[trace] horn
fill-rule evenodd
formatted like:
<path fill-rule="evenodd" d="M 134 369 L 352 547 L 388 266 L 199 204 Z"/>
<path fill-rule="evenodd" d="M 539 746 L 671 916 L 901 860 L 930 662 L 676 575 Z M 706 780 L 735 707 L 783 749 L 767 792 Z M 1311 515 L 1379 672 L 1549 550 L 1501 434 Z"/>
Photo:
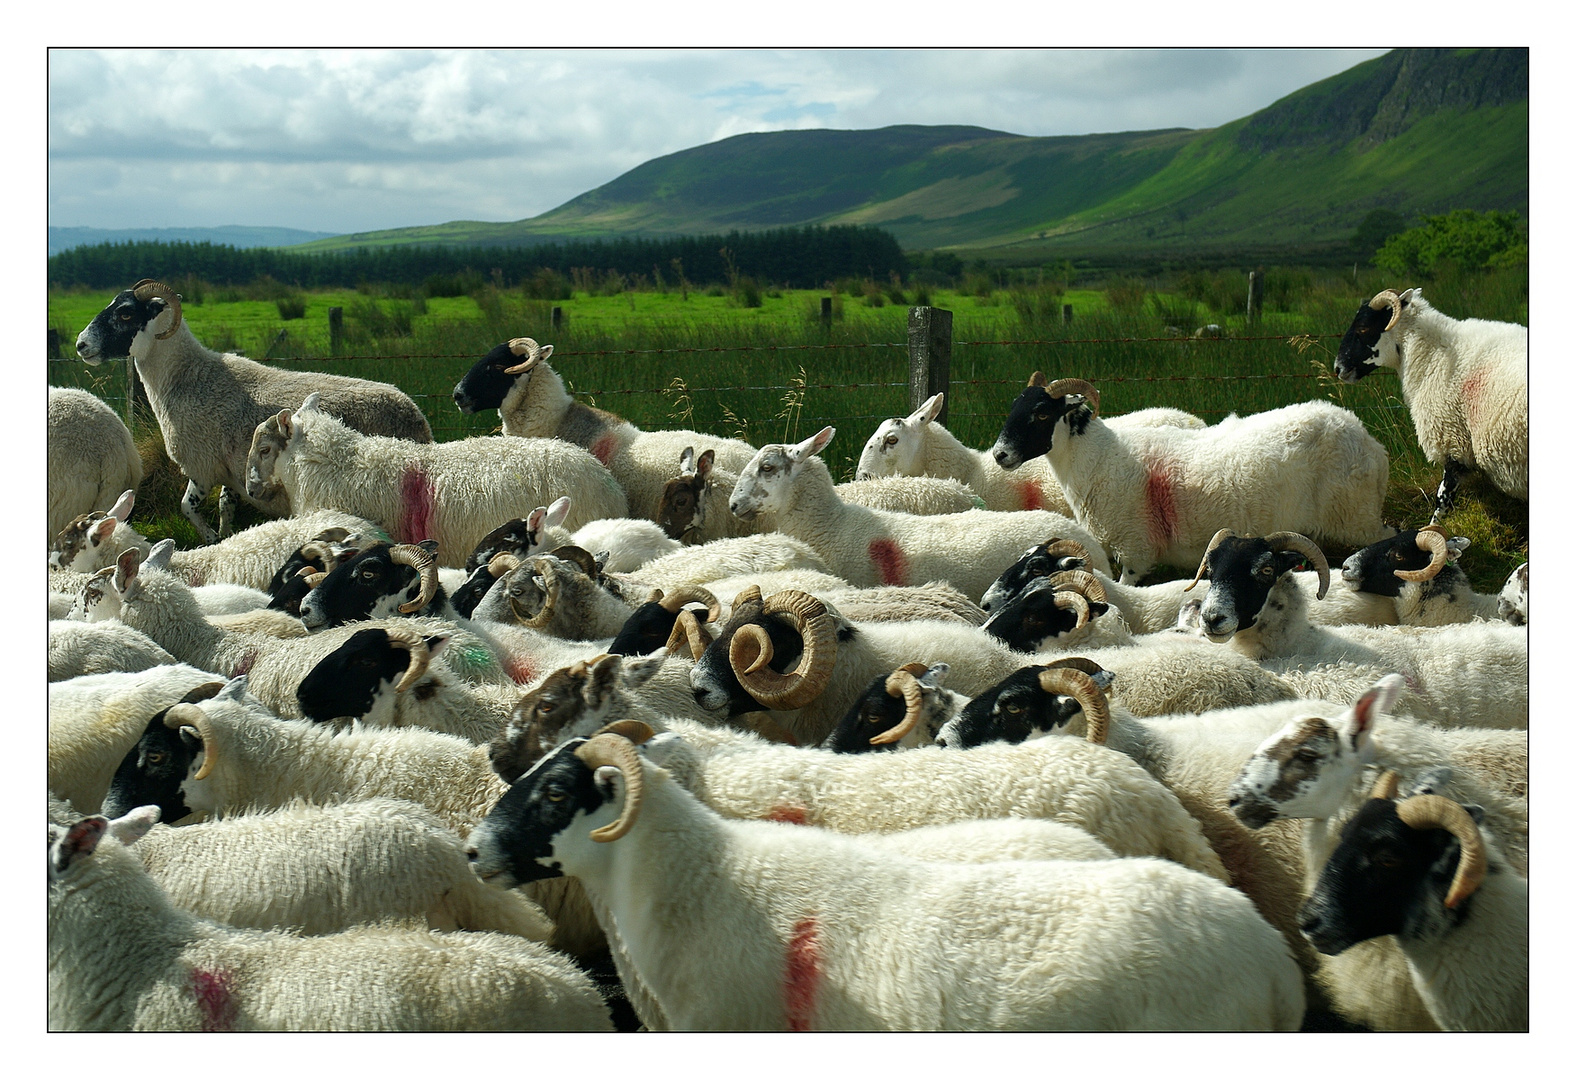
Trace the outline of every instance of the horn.
<path fill-rule="evenodd" d="M 326 571 L 314 572 L 310 572 L 310 567 L 303 567 L 303 570 L 308 572 L 304 574 L 306 581 L 310 589 L 316 589 L 328 575 Z"/>
<path fill-rule="evenodd" d="M 425 674 L 431 662 L 430 652 L 426 644 L 424 636 L 412 627 L 401 626 L 385 628 L 390 643 L 393 647 L 406 649 L 409 654 L 408 666 L 395 685 L 396 694 L 404 692 Z"/>
<path fill-rule="evenodd" d="M 533 564 L 542 571 L 545 593 L 540 610 L 533 616 L 528 616 L 521 611 L 512 595 L 509 598 L 511 609 L 522 625 L 536 629 L 543 629 L 551 623 L 555 616 L 561 585 L 555 574 L 533 559 Z"/>
<path fill-rule="evenodd" d="M 688 643 L 693 659 L 699 660 L 711 642 L 711 639 L 693 611 L 680 609 L 666 645 L 668 651 L 671 655 L 679 644 Z"/>
<path fill-rule="evenodd" d="M 1272 551 L 1277 550 L 1290 550 L 1303 555 L 1312 562 L 1319 581 L 1316 599 L 1323 599 L 1330 585 L 1330 573 L 1327 561 L 1321 550 L 1307 537 L 1296 532 L 1280 531 L 1266 535 L 1264 539 Z"/>
<path fill-rule="evenodd" d="M 788 616 L 803 639 L 804 651 L 794 672 L 781 675 L 767 667 L 771 654 L 769 635 L 759 624 L 751 623 L 739 628 L 730 644 L 730 661 L 736 676 L 746 691 L 770 709 L 797 709 L 815 699 L 830 682 L 837 652 L 837 622 L 821 601 L 800 590 L 784 590 L 764 600 L 762 615 L 781 614 Z"/>
<path fill-rule="evenodd" d="M 502 370 L 506 374 L 518 374 L 529 371 L 535 367 L 541 360 L 541 351 L 539 345 L 534 339 L 527 337 L 511 339 L 507 344 L 514 356 L 524 357 L 522 362 Z"/>
<path fill-rule="evenodd" d="M 1418 530 L 1416 537 L 1416 544 L 1419 549 L 1430 552 L 1431 556 L 1429 565 L 1419 570 L 1396 570 L 1392 572 L 1402 580 L 1410 582 L 1420 582 L 1430 580 L 1436 577 L 1445 564 L 1447 557 L 1447 538 L 1441 526 L 1430 525 Z"/>
<path fill-rule="evenodd" d="M 1208 554 L 1216 548 L 1224 539 L 1237 536 L 1230 528 L 1224 528 L 1217 531 L 1208 545 L 1193 579 L 1182 591 L 1190 591 L 1204 576 L 1208 567 Z"/>
<path fill-rule="evenodd" d="M 911 670 L 914 665 L 906 665 L 892 672 L 885 681 L 885 691 L 889 696 L 903 698 L 906 705 L 905 715 L 898 725 L 870 738 L 870 745 L 884 745 L 898 742 L 914 728 L 920 717 L 923 706 L 922 690 L 915 672 Z"/>
<path fill-rule="evenodd" d="M 389 556 L 392 562 L 410 566 L 416 569 L 420 577 L 421 587 L 416 599 L 399 605 L 398 612 L 405 614 L 420 610 L 431 602 L 438 589 L 439 581 L 435 559 L 431 554 L 416 544 L 398 544 L 390 547 Z"/>
<path fill-rule="evenodd" d="M 732 608 L 737 609 L 743 605 L 755 603 L 763 603 L 761 591 L 758 585 L 752 585 L 736 595 L 732 604 Z"/>
<path fill-rule="evenodd" d="M 194 704 L 183 702 L 171 706 L 166 712 L 164 722 L 166 727 L 177 731 L 184 726 L 192 726 L 196 728 L 202 741 L 204 749 L 204 762 L 192 779 L 199 780 L 206 779 L 212 772 L 217 760 L 217 742 L 208 716 Z"/>
<path fill-rule="evenodd" d="M 562 545 L 547 553 L 549 556 L 573 563 L 580 567 L 588 577 L 595 581 L 598 576 L 595 558 L 583 548 L 573 545 Z"/>
<path fill-rule="evenodd" d="M 603 730 L 573 752 L 592 771 L 605 764 L 619 769 L 625 779 L 626 791 L 624 807 L 620 817 L 612 823 L 594 830 L 589 835 L 595 841 L 604 843 L 617 840 L 629 832 L 638 816 L 643 795 L 643 773 L 634 743 L 621 735 Z"/>
<path fill-rule="evenodd" d="M 1050 397 L 1064 397 L 1071 393 L 1081 394 L 1086 397 L 1091 407 L 1092 413 L 1097 416 L 1099 411 L 1099 392 L 1093 385 L 1082 379 L 1065 378 L 1056 380 L 1044 388 Z"/>
<path fill-rule="evenodd" d="M 595 735 L 609 733 L 619 735 L 637 745 L 642 744 L 651 739 L 656 733 L 652 727 L 643 721 L 632 719 L 621 719 L 610 722 L 592 734 Z"/>
<path fill-rule="evenodd" d="M 1486 875 L 1488 867 L 1487 853 L 1479 829 L 1469 813 L 1458 803 L 1439 795 L 1416 795 L 1398 803 L 1396 809 L 1400 819 L 1413 829 L 1441 828 L 1450 832 L 1459 840 L 1461 848 L 1456 872 L 1445 900 L 1445 907 L 1454 908 L 1478 889 Z"/>
<path fill-rule="evenodd" d="M 1053 603 L 1055 607 L 1065 610 L 1074 610 L 1077 614 L 1077 620 L 1073 629 L 1080 629 L 1090 621 L 1091 613 L 1088 599 L 1080 592 L 1073 590 L 1053 590 Z"/>
<path fill-rule="evenodd" d="M 1077 592 L 1089 600 L 1104 603 L 1108 602 L 1106 593 L 1100 581 L 1091 573 L 1081 570 L 1061 571 L 1050 578 L 1052 588 Z"/>
<path fill-rule="evenodd" d="M 500 578 L 517 568 L 520 564 L 519 558 L 512 553 L 502 552 L 493 556 L 487 565 L 488 573 L 495 578 Z"/>
<path fill-rule="evenodd" d="M 1047 692 L 1074 697 L 1083 709 L 1086 719 L 1086 738 L 1090 743 L 1106 744 L 1110 717 L 1109 708 L 1104 694 L 1085 672 L 1069 666 L 1057 666 L 1040 671 L 1039 680 L 1041 688 Z"/>
<path fill-rule="evenodd" d="M 1379 777 L 1369 795 L 1369 799 L 1377 799 L 1394 800 L 1398 792 L 1399 780 L 1399 774 L 1394 770 L 1387 770 Z"/>
<path fill-rule="evenodd" d="M 144 303 L 154 297 L 162 298 L 170 305 L 173 315 L 171 325 L 163 332 L 155 335 L 157 340 L 167 339 L 175 333 L 181 324 L 182 316 L 180 297 L 169 287 L 152 279 L 141 279 L 132 288 L 134 296 L 137 300 Z"/>
<path fill-rule="evenodd" d="M 1044 665 L 1050 668 L 1065 668 L 1080 671 L 1092 677 L 1101 674 L 1110 674 L 1097 663 L 1084 657 L 1066 657 Z"/>
<path fill-rule="evenodd" d="M 1087 566 L 1091 558 L 1087 550 L 1079 541 L 1068 539 L 1053 538 L 1048 540 L 1044 553 L 1047 557 L 1054 558 L 1065 556 L 1075 557 L 1084 561 Z"/>
<path fill-rule="evenodd" d="M 711 592 L 700 585 L 686 584 L 678 586 L 673 592 L 664 596 L 659 591 L 655 599 L 663 609 L 672 613 L 678 613 L 686 603 L 702 602 L 707 605 L 707 621 L 715 623 L 721 618 L 721 603 Z"/>
<path fill-rule="evenodd" d="M 1369 307 L 1375 310 L 1381 310 L 1386 307 L 1390 307 L 1392 314 L 1384 329 L 1386 332 L 1393 328 L 1398 320 L 1401 313 L 1400 298 L 1394 290 L 1386 289 L 1375 295 L 1369 303 Z"/>

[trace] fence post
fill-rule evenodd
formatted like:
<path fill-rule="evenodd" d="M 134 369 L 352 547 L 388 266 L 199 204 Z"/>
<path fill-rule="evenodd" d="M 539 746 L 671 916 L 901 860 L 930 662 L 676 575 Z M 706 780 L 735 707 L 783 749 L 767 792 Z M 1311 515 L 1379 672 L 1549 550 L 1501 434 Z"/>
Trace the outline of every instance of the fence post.
<path fill-rule="evenodd" d="M 1062 307 L 1062 321 L 1064 325 L 1070 325 L 1073 320 L 1073 306 L 1070 304 L 1064 304 Z"/>
<path fill-rule="evenodd" d="M 832 321 L 832 298 L 829 296 L 825 296 L 820 299 L 820 321 L 823 327 L 829 327 Z"/>
<path fill-rule="evenodd" d="M 55 327 L 49 327 L 48 333 L 47 359 L 56 360 L 61 359 L 61 344 L 59 332 Z"/>
<path fill-rule="evenodd" d="M 555 332 L 560 330 L 562 325 L 562 307 L 558 305 L 554 305 L 551 309 L 551 314 L 550 318 L 551 328 Z"/>
<path fill-rule="evenodd" d="M 328 308 L 328 321 L 330 340 L 330 355 L 337 355 L 341 352 L 343 344 L 343 308 L 338 306 Z"/>
<path fill-rule="evenodd" d="M 1257 323 L 1262 312 L 1264 282 L 1262 270 L 1249 272 L 1249 288 L 1247 310 L 1247 318 L 1250 323 Z"/>
<path fill-rule="evenodd" d="M 909 308 L 907 338 L 909 357 L 910 412 L 916 410 L 935 393 L 945 393 L 949 390 L 952 335 L 952 311 L 923 305 Z M 936 422 L 945 423 L 949 401 L 945 401 Z"/>

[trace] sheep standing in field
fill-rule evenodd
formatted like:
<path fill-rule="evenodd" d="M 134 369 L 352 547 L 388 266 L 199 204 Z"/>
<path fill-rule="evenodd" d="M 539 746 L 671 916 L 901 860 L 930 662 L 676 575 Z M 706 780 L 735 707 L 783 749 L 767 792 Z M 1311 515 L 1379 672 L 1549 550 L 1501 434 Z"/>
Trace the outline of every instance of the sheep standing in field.
<path fill-rule="evenodd" d="M 417 444 L 404 440 L 364 435 L 325 412 L 315 391 L 293 414 L 288 408 L 256 425 L 246 472 L 248 491 L 263 493 L 275 483 L 282 485 L 296 514 L 332 507 L 361 515 L 383 526 L 400 543 L 436 539 L 440 564 L 458 567 L 497 523 L 528 514 L 556 491 L 569 489 L 576 499 L 566 524 L 573 528 L 593 519 L 624 516 L 626 508 L 623 492 L 610 474 L 584 450 L 553 438 L 478 437 L 437 444 Z"/>
<path fill-rule="evenodd" d="M 1411 288 L 1399 294 L 1386 288 L 1359 309 L 1338 348 L 1334 370 L 1344 382 L 1356 382 L 1381 367 L 1395 368 L 1421 446 L 1429 461 L 1445 469 L 1435 500 L 1434 522 L 1449 512 L 1461 475 L 1479 468 L 1494 487 L 1518 500 L 1527 501 L 1529 488 L 1528 391 L 1528 330 L 1519 324 L 1476 319 L 1456 320 L 1430 307 L 1419 288 Z"/>
<path fill-rule="evenodd" d="M 975 509 L 963 513 L 925 516 L 876 510 L 844 502 L 837 496 L 827 466 L 818 455 L 829 443 L 836 429 L 827 427 L 797 445 L 770 444 L 762 448 L 742 471 L 730 499 L 730 510 L 746 518 L 762 513 L 774 513 L 778 530 L 807 542 L 829 562 L 833 572 L 857 586 L 904 585 L 944 579 L 977 602 L 1004 567 L 1017 558 L 1024 545 L 1054 534 L 1079 541 L 1089 550 L 1098 569 L 1111 569 L 1094 537 L 1078 523 L 1048 511 L 997 512 Z"/>
<path fill-rule="evenodd" d="M 722 466 L 738 470 L 754 455 L 754 448 L 743 442 L 685 430 L 644 431 L 614 414 L 573 401 L 557 372 L 546 363 L 554 348 L 529 338 L 517 338 L 493 348 L 472 367 L 453 390 L 456 406 L 466 413 L 498 408 L 506 435 L 561 439 L 587 450 L 612 473 L 627 495 L 629 516 L 655 521 L 657 504 L 677 458 L 686 445 L 714 449 Z M 583 521 L 622 514 L 593 513 Z"/>
<path fill-rule="evenodd" d="M 426 443 L 433 437 L 427 419 L 408 396 L 392 385 L 335 375 L 275 369 L 231 353 L 220 354 L 201 346 L 183 320 L 179 296 L 167 286 L 147 278 L 117 295 L 77 337 L 76 350 L 81 359 L 95 365 L 108 358 L 132 357 L 162 432 L 167 454 L 189 480 L 181 508 L 207 543 L 217 538 L 198 510 L 211 487 L 221 485 L 220 534 L 229 531 L 235 492 L 272 515 L 285 516 L 292 511 L 287 495 L 274 486 L 246 495 L 247 458 L 256 425 L 281 409 L 288 409 L 309 392 L 321 392 L 324 407 L 357 431 Z"/>
<path fill-rule="evenodd" d="M 108 510 L 124 492 L 136 490 L 143 476 L 141 459 L 131 435 L 124 422 L 104 402 L 86 390 L 50 386 L 48 392 L 47 446 L 48 540 L 52 541 L 75 517 L 96 510 Z"/>
<path fill-rule="evenodd" d="M 1309 401 L 1201 429 L 1155 427 L 1113 428 L 1098 416 L 1099 391 L 1081 379 L 1061 379 L 1050 384 L 1036 371 L 1010 410 L 992 454 L 1006 470 L 1046 455 L 1080 524 L 1100 538 L 1122 565 L 1121 582 L 1132 585 L 1158 562 L 1184 569 L 1196 565 L 1213 533 L 1221 527 L 1262 534 L 1290 529 L 1340 544 L 1361 546 L 1394 534 L 1380 519 L 1388 482 L 1388 454 L 1354 414 L 1323 400 Z"/>
<path fill-rule="evenodd" d="M 157 818 L 150 807 L 112 821 L 98 815 L 66 826 L 48 826 L 49 1028 L 56 1030 L 352 1030 L 379 1031 L 498 1030 L 611 1030 L 607 1008 L 588 977 L 568 959 L 531 940 L 505 934 L 447 934 L 375 924 L 316 938 L 276 931 L 234 929 L 176 908 L 126 846 L 140 838 Z"/>

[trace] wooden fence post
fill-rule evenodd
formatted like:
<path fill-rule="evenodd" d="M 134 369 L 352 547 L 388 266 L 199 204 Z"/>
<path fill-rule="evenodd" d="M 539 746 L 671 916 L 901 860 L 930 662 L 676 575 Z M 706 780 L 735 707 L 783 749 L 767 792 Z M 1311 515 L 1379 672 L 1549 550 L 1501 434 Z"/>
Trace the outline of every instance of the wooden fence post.
<path fill-rule="evenodd" d="M 1249 290 L 1247 308 L 1247 318 L 1250 324 L 1257 323 L 1262 313 L 1264 283 L 1262 270 L 1249 272 Z"/>
<path fill-rule="evenodd" d="M 562 307 L 558 305 L 554 305 L 551 309 L 550 321 L 552 330 L 559 331 L 562 326 Z"/>
<path fill-rule="evenodd" d="M 830 327 L 832 320 L 833 311 L 832 298 L 828 296 L 820 298 L 820 322 L 823 327 Z"/>
<path fill-rule="evenodd" d="M 909 308 L 907 338 L 909 357 L 910 412 L 914 411 L 935 393 L 948 393 L 950 381 L 950 362 L 952 338 L 952 314 L 951 310 L 922 306 Z M 944 401 L 942 410 L 935 420 L 945 424 L 949 401 Z"/>
<path fill-rule="evenodd" d="M 328 321 L 330 340 L 330 355 L 337 355 L 342 351 L 343 343 L 343 308 L 338 306 L 328 308 Z"/>
<path fill-rule="evenodd" d="M 61 345 L 60 334 L 56 328 L 50 326 L 48 333 L 47 360 L 56 360 L 61 359 Z"/>
<path fill-rule="evenodd" d="M 1062 321 L 1064 325 L 1070 325 L 1073 320 L 1073 306 L 1070 304 L 1064 304 L 1062 307 Z"/>

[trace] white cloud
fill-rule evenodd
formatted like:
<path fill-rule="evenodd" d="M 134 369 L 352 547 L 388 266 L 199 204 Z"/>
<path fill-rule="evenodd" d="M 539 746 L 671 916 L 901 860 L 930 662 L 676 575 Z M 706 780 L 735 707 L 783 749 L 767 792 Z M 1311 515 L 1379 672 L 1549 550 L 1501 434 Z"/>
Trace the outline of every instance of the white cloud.
<path fill-rule="evenodd" d="M 961 124 L 1038 135 L 1217 126 L 1263 107 L 1285 94 L 1379 54 L 1379 50 L 311 50 L 187 50 L 52 50 L 49 55 L 49 204 L 51 224 L 120 227 L 239 224 L 282 225 L 339 232 L 432 223 L 459 218 L 510 221 L 542 213 L 652 158 L 744 132 L 820 127 L 871 128 L 894 124 Z"/>

